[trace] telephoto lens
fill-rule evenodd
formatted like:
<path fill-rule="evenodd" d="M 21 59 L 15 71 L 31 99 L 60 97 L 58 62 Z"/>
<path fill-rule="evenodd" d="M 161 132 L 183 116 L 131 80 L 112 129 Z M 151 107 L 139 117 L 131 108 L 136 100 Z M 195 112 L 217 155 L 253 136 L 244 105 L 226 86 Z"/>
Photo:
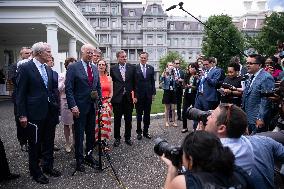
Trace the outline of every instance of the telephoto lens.
<path fill-rule="evenodd" d="M 165 154 L 165 157 L 172 161 L 172 164 L 176 167 L 181 167 L 182 161 L 182 151 L 181 147 L 177 146 L 173 146 L 169 144 L 166 140 L 159 138 L 158 138 L 154 140 L 155 145 L 154 146 L 154 152 L 159 156 L 163 156 L 161 155 Z"/>
<path fill-rule="evenodd" d="M 212 112 L 210 111 L 203 111 L 196 108 L 190 107 L 189 107 L 186 114 L 187 119 L 192 120 L 199 121 L 197 122 L 202 121 L 204 126 L 206 126 L 207 118 L 210 114 L 211 115 Z"/>

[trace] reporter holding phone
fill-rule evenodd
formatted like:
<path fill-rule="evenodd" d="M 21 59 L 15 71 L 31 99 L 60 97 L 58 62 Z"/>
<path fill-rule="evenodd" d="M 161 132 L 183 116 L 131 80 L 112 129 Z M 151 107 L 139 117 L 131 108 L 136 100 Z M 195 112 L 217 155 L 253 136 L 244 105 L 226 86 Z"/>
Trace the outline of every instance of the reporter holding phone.
<path fill-rule="evenodd" d="M 242 92 L 237 90 L 237 88 L 242 88 L 241 83 L 242 78 L 239 74 L 240 69 L 240 65 L 233 62 L 231 62 L 228 66 L 227 71 L 227 75 L 222 84 L 220 90 L 218 90 L 221 94 L 221 102 L 224 103 L 230 103 L 234 104 L 238 106 L 241 106 L 241 102 Z"/>

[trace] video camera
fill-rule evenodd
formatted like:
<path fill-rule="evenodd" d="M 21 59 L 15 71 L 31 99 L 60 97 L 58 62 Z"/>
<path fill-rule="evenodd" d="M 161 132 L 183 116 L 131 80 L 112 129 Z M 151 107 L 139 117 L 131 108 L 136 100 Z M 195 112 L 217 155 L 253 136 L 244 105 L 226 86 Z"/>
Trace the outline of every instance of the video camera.
<path fill-rule="evenodd" d="M 196 108 L 190 107 L 189 107 L 186 113 L 186 118 L 190 120 L 194 120 L 200 122 L 198 121 L 202 121 L 203 125 L 205 126 L 207 121 L 207 117 L 213 112 L 209 111 L 203 111 Z"/>
<path fill-rule="evenodd" d="M 165 157 L 172 161 L 172 164 L 176 167 L 181 167 L 182 163 L 182 156 L 183 152 L 181 147 L 179 146 L 173 146 L 169 144 L 166 140 L 159 138 L 158 138 L 154 140 L 154 152 L 159 156 L 163 156 L 161 155 L 165 154 Z"/>

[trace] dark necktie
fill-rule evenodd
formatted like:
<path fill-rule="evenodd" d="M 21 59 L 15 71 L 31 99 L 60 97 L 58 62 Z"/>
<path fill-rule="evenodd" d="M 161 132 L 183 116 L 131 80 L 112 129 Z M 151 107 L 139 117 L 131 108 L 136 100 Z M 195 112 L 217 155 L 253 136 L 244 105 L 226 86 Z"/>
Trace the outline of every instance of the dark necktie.
<path fill-rule="evenodd" d="M 248 87 L 250 88 L 253 80 L 255 76 L 253 74 L 250 79 Z"/>
<path fill-rule="evenodd" d="M 87 65 L 88 82 L 89 86 L 91 87 L 93 83 L 93 75 L 91 66 L 88 62 Z"/>

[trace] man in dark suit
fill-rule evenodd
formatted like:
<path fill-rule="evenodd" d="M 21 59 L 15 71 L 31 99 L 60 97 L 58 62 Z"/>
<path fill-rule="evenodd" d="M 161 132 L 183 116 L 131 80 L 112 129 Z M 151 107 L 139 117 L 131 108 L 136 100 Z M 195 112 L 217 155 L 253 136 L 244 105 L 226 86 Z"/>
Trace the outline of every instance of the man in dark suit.
<path fill-rule="evenodd" d="M 137 101 L 135 105 L 136 106 L 137 120 L 137 139 L 140 140 L 142 139 L 142 130 L 141 128 L 142 116 L 144 112 L 143 121 L 143 126 L 144 124 L 143 132 L 143 136 L 146 138 L 151 139 L 151 137 L 148 132 L 148 131 L 150 124 L 150 119 L 151 105 L 153 100 L 156 93 L 155 84 L 154 73 L 155 75 L 153 66 L 147 64 L 148 58 L 148 53 L 146 52 L 142 52 L 139 57 L 140 57 L 140 64 L 137 65 L 135 71 L 135 97 Z"/>
<path fill-rule="evenodd" d="M 181 110 L 182 99 L 183 93 L 183 86 L 184 76 L 184 72 L 180 67 L 180 61 L 181 60 L 178 59 L 174 60 L 175 72 L 176 89 L 176 94 L 177 110 L 177 114 L 178 120 L 182 121 Z"/>
<path fill-rule="evenodd" d="M 84 160 L 88 164 L 93 167 L 96 167 L 99 163 L 93 158 L 92 153 L 93 149 L 95 140 L 94 135 L 96 116 L 95 110 L 97 101 L 101 98 L 101 89 L 98 71 L 96 66 L 92 64 L 92 60 L 95 48 L 91 44 L 86 44 L 81 47 L 81 54 L 82 59 L 74 64 L 70 64 L 67 69 L 65 85 L 65 90 L 68 106 L 73 114 L 74 120 L 75 146 L 76 170 L 82 172 L 86 171 L 83 165 Z M 84 131 L 86 135 L 86 146 L 85 153 L 86 155 L 84 159 L 83 150 Z"/>
<path fill-rule="evenodd" d="M 12 64 L 9 68 L 8 79 L 10 83 L 11 81 L 14 87 L 12 95 L 12 99 L 14 104 L 14 113 L 17 130 L 17 138 L 20 144 L 22 152 L 23 151 L 29 152 L 28 151 L 28 143 L 27 138 L 24 131 L 25 130 L 24 128 L 20 126 L 20 123 L 18 117 L 15 115 L 17 115 L 16 98 L 16 93 L 17 89 L 16 82 L 17 70 L 18 66 L 25 62 L 28 62 L 32 52 L 30 48 L 31 47 L 22 47 L 20 51 L 20 54 L 21 60 L 17 62 Z"/>
<path fill-rule="evenodd" d="M 116 53 L 117 61 L 118 59 L 118 64 L 114 65 L 110 70 L 110 75 L 113 81 L 113 96 L 111 102 L 113 106 L 114 120 L 114 137 L 115 139 L 114 146 L 117 147 L 120 145 L 120 140 L 121 138 L 120 133 L 121 121 L 122 115 L 124 115 L 125 125 L 125 136 L 124 134 L 126 144 L 131 146 L 132 144 L 131 138 L 132 120 L 133 103 L 136 103 L 132 97 L 132 93 L 135 89 L 135 67 L 128 63 L 126 63 L 127 59 L 127 55 L 126 55 L 125 51 L 121 50 Z"/>
<path fill-rule="evenodd" d="M 29 151 L 29 167 L 31 175 L 36 182 L 43 184 L 47 184 L 49 180 L 43 173 L 47 174 L 54 177 L 58 177 L 62 174 L 52 167 L 54 160 L 53 155 L 53 151 L 55 132 L 55 127 L 51 126 L 50 122 L 53 118 L 54 114 L 53 115 L 54 110 L 59 109 L 56 105 L 56 101 L 54 97 L 53 92 L 55 86 L 52 79 L 53 77 L 53 73 L 51 69 L 45 65 L 51 55 L 51 48 L 47 43 L 39 42 L 33 45 L 32 49 L 34 58 L 28 62 L 19 66 L 17 80 L 17 95 L 16 99 L 17 103 L 17 114 L 19 118 L 21 126 L 25 128 L 28 135 Z M 39 165 L 39 158 L 42 158 L 42 171 Z"/>

